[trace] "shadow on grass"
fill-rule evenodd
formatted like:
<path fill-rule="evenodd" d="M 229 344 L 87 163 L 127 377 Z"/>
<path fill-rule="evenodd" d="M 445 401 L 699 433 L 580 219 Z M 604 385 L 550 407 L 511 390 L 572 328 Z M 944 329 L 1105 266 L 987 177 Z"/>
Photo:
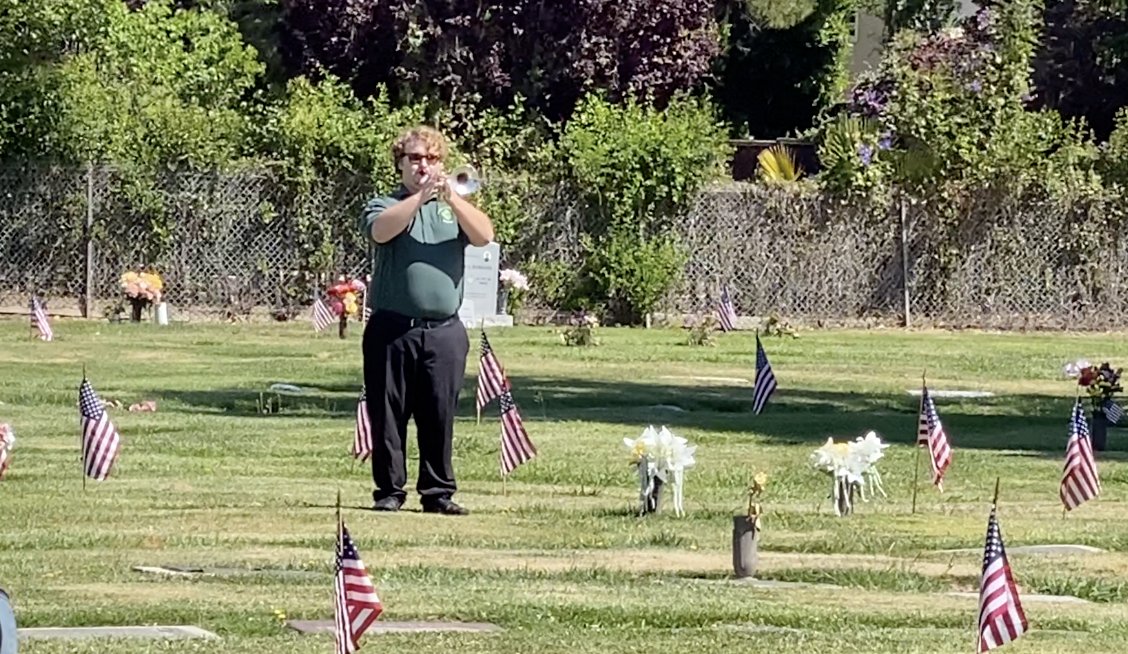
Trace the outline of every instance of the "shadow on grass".
<path fill-rule="evenodd" d="M 778 444 L 809 444 L 861 435 L 872 429 L 890 443 L 911 444 L 916 435 L 919 399 L 908 394 L 870 393 L 785 389 L 777 390 L 759 416 L 752 411 L 751 385 L 694 386 L 630 381 L 611 381 L 589 378 L 511 377 L 512 391 L 526 422 L 548 421 L 581 422 L 642 426 L 653 424 L 707 433 L 709 438 L 725 438 L 751 434 Z M 956 449 L 1002 449 L 1013 455 L 1060 458 L 1064 453 L 1072 399 L 1030 395 L 1010 395 L 976 399 L 937 398 L 937 407 L 949 438 Z M 172 390 L 155 391 L 158 397 L 193 411 L 269 419 L 298 418 L 354 419 L 359 388 L 358 384 L 295 384 L 306 391 L 301 395 L 276 395 L 266 391 L 272 381 L 263 383 L 262 391 L 252 389 Z M 475 415 L 476 377 L 468 374 L 459 401 L 459 414 L 464 420 Z M 1120 459 L 1128 448 L 1122 427 L 1109 429 L 1109 452 L 1099 453 L 1098 458 Z M 483 421 L 497 419 L 497 400 L 483 410 Z M 272 402 L 272 414 L 260 411 L 260 402 Z"/>

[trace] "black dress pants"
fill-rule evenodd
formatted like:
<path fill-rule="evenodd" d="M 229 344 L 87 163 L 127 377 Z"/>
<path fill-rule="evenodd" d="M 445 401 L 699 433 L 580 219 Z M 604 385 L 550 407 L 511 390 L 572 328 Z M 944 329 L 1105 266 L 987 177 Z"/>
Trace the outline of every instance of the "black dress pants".
<path fill-rule="evenodd" d="M 376 311 L 366 325 L 362 344 L 367 407 L 372 428 L 373 450 L 371 458 L 376 501 L 390 496 L 405 499 L 407 426 L 410 417 L 416 422 L 419 466 L 416 490 L 424 504 L 453 495 L 456 490 L 452 461 L 453 427 L 469 349 L 469 339 L 465 328 L 457 316 L 442 320 L 415 319 L 388 311 Z"/>

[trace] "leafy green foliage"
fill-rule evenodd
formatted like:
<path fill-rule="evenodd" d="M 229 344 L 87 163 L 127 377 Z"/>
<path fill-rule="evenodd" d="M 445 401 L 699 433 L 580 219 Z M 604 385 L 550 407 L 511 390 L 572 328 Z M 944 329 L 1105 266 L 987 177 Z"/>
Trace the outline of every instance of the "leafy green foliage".
<path fill-rule="evenodd" d="M 22 8 L 22 19 L 38 27 L 22 31 L 2 56 L 15 70 L 14 90 L 23 97 L 18 106 L 5 103 L 14 119 L 4 121 L 20 129 L 2 142 L 6 156 L 45 156 L 72 161 L 107 161 L 150 169 L 163 165 L 217 166 L 237 158 L 246 144 L 248 101 L 262 68 L 253 49 L 246 46 L 234 25 L 216 12 L 175 10 L 168 0 L 148 2 L 141 10 L 131 11 L 118 0 L 83 2 L 63 0 L 54 4 L 33 2 Z M 19 49 L 31 48 L 21 60 Z"/>
<path fill-rule="evenodd" d="M 1083 119 L 1099 139 L 1106 139 L 1112 131 L 1116 112 L 1128 103 L 1128 4 L 1121 0 L 1046 0 L 1044 13 L 1045 29 L 1033 61 L 1033 81 L 1036 89 L 1035 100 L 1038 106 L 1054 109 L 1066 117 Z"/>
<path fill-rule="evenodd" d="M 809 129 L 821 110 L 838 103 L 845 91 L 852 47 L 849 35 L 857 2 L 853 0 L 831 0 L 780 2 L 769 0 L 730 0 L 724 22 L 726 35 L 724 53 L 716 60 L 710 85 L 714 97 L 735 135 L 762 138 L 774 138 Z"/>
<path fill-rule="evenodd" d="M 391 144 L 401 130 L 422 120 L 421 110 L 414 107 L 396 109 L 391 106 L 385 94 L 379 94 L 366 101 L 357 100 L 346 85 L 331 76 L 318 82 L 313 82 L 306 78 L 295 78 L 288 86 L 286 95 L 281 101 L 267 109 L 257 139 L 263 148 L 262 155 L 276 157 L 287 167 L 291 176 L 303 180 L 316 180 L 324 176 L 351 173 L 367 176 L 378 186 L 390 188 L 400 181 L 391 159 Z"/>
<path fill-rule="evenodd" d="M 1066 125 L 1054 114 L 1028 109 L 1031 89 L 1029 67 L 1037 37 L 1036 3 L 1031 0 L 1019 0 L 993 8 L 985 8 L 962 21 L 958 27 L 927 33 L 903 31 L 894 38 L 878 72 L 862 76 L 850 94 L 849 115 L 873 121 L 862 129 L 848 130 L 846 118 L 826 123 L 821 140 L 829 164 L 826 179 L 837 189 L 870 189 L 894 182 L 918 189 L 966 183 L 1019 189 L 1027 185 L 1045 182 L 1054 153 L 1064 149 L 1076 152 L 1091 148 L 1087 134 Z"/>
<path fill-rule="evenodd" d="M 630 100 L 618 106 L 593 95 L 582 102 L 560 137 L 559 149 L 563 175 L 580 191 L 589 209 L 585 246 L 590 255 L 581 274 L 592 297 L 606 302 L 618 321 L 635 322 L 652 309 L 677 279 L 683 259 L 671 235 L 674 222 L 684 215 L 693 196 L 704 184 L 719 177 L 729 153 L 725 130 L 706 101 L 684 97 L 675 98 L 664 111 Z"/>
<path fill-rule="evenodd" d="M 1122 108 L 1116 115 L 1115 127 L 1111 134 L 1109 139 L 1102 152 L 1099 167 L 1103 177 L 1106 181 L 1128 188 L 1128 108 Z"/>

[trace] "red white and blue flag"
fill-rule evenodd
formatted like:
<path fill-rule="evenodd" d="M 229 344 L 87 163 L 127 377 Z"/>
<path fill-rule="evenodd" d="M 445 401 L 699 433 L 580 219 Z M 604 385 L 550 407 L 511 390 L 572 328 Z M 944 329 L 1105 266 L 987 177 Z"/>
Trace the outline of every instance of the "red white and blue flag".
<path fill-rule="evenodd" d="M 103 403 L 94 391 L 88 380 L 84 378 L 79 390 L 80 419 L 82 434 L 82 458 L 85 475 L 99 481 L 106 479 L 114 466 L 121 449 L 121 436 L 110 419 Z"/>
<path fill-rule="evenodd" d="M 353 654 L 360 649 L 359 639 L 377 619 L 383 610 L 381 601 L 343 521 L 339 520 L 334 581 L 334 594 L 335 616 L 334 625 L 336 654 Z"/>

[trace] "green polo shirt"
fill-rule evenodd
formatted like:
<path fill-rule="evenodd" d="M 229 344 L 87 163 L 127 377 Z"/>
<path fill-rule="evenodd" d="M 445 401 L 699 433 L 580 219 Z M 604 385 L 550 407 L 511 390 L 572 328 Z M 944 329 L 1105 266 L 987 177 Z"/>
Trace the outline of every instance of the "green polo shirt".
<path fill-rule="evenodd" d="M 367 242 L 372 246 L 372 281 L 367 297 L 371 311 L 388 310 L 416 318 L 445 318 L 457 314 L 463 299 L 464 253 L 468 240 L 450 206 L 437 200 L 430 200 L 422 206 L 404 231 L 384 244 L 378 243 L 371 238 L 371 228 L 385 210 L 410 195 L 402 185 L 395 193 L 371 199 L 362 211 L 358 222 Z"/>

